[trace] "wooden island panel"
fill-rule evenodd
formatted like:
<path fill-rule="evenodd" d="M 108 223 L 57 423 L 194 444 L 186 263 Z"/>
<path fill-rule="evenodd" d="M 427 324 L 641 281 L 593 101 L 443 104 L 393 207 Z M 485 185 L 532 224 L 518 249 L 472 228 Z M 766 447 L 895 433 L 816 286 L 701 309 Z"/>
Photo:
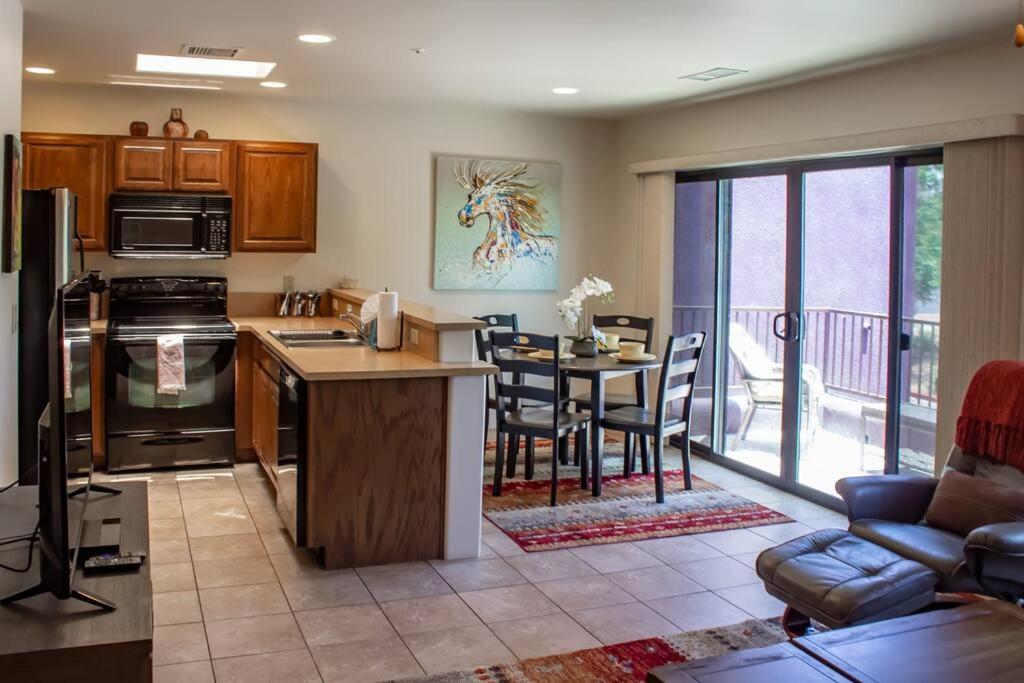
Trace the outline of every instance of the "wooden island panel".
<path fill-rule="evenodd" d="M 325 567 L 330 569 L 443 558 L 444 552 L 447 446 L 447 377 L 310 382 L 309 386 L 308 545 L 322 548 Z"/>

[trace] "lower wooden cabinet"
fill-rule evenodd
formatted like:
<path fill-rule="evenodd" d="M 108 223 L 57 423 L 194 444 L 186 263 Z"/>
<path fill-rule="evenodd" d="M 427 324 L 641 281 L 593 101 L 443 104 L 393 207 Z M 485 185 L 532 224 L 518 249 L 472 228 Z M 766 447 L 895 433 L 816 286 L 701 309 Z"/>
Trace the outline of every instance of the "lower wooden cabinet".
<path fill-rule="evenodd" d="M 278 415 L 279 397 L 277 379 L 272 379 L 260 363 L 253 364 L 252 401 L 252 423 L 253 447 L 261 465 L 271 479 L 276 482 L 276 472 L 278 448 L 277 438 L 278 434 Z"/>

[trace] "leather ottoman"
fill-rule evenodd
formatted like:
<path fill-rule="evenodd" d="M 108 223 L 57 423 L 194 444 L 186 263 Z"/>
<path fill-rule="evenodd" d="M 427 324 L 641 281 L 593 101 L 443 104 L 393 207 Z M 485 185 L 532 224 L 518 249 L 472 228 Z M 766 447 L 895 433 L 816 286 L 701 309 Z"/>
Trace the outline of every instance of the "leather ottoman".
<path fill-rule="evenodd" d="M 841 529 L 825 529 L 795 539 L 760 553 L 756 563 L 757 574 L 765 581 L 766 591 L 789 606 L 785 620 L 788 631 L 792 625 L 806 628 L 807 616 L 831 628 L 836 628 L 909 615 L 933 602 L 938 574 L 923 564 L 907 559 Z"/>

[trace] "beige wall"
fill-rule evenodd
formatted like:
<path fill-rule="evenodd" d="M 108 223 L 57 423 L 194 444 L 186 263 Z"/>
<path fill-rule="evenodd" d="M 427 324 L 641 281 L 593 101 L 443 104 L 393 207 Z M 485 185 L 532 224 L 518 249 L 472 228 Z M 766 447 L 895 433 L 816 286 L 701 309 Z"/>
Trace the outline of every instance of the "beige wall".
<path fill-rule="evenodd" d="M 611 123 L 535 116 L 461 107 L 388 106 L 290 101 L 277 96 L 240 97 L 219 93 L 170 92 L 111 86 L 66 86 L 25 84 L 23 130 L 112 134 L 126 134 L 130 120 L 148 120 L 151 131 L 159 131 L 172 106 L 181 107 L 191 129 L 206 128 L 212 137 L 308 141 L 320 144 L 318 227 L 318 252 L 310 255 L 237 254 L 224 262 L 142 264 L 90 255 L 89 268 L 102 268 L 105 275 L 183 271 L 227 274 L 232 289 L 239 291 L 278 291 L 284 274 L 294 274 L 298 288 L 335 286 L 343 275 L 358 278 L 362 287 L 379 288 L 387 286 L 412 299 L 468 314 L 518 311 L 525 326 L 554 331 L 560 329 L 553 305 L 558 298 L 555 292 L 436 292 L 431 289 L 433 238 L 433 154 L 442 153 L 547 160 L 563 164 L 560 263 L 560 287 L 563 292 L 593 267 L 587 260 L 590 243 L 609 213 Z"/>
<path fill-rule="evenodd" d="M 636 211 L 636 179 L 627 172 L 628 163 L 797 142 L 1024 112 L 1024 81 L 1021 77 L 1024 53 L 1004 39 L 994 43 L 974 44 L 947 51 L 814 80 L 628 118 L 616 124 L 613 172 L 615 212 L 608 224 L 619 245 L 639 244 L 633 241 Z M 637 266 L 637 254 L 620 249 L 598 258 L 599 269 L 619 284 L 624 298 L 635 299 L 639 272 L 647 265 Z"/>
<path fill-rule="evenodd" d="M 0 279 L 0 386 L 4 390 L 0 402 L 0 487 L 17 478 L 18 443 L 17 438 L 17 338 L 13 321 L 18 300 L 18 279 L 16 274 L 1 274 Z M 22 7 L 19 0 L 0 0 L 0 94 L 0 138 L 7 133 L 18 135 L 20 130 L 21 84 L 22 78 Z M 0 140 L 0 158 L 2 158 L 2 140 Z"/>

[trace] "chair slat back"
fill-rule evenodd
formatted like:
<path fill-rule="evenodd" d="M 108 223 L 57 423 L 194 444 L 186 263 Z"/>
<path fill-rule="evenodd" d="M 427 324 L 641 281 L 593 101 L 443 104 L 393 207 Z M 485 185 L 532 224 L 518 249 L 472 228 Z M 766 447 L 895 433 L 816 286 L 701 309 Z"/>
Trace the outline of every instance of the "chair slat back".
<path fill-rule="evenodd" d="M 499 328 L 508 328 L 514 331 L 518 331 L 518 318 L 516 314 L 488 314 L 474 317 L 485 323 L 486 329 Z M 492 347 L 490 339 L 484 330 L 474 330 L 478 359 L 483 362 L 492 362 Z M 486 388 L 488 402 L 495 397 L 496 391 L 494 380 L 490 378 L 487 382 Z"/>
<path fill-rule="evenodd" d="M 644 343 L 646 352 L 650 352 L 652 347 L 655 319 L 625 315 L 595 315 L 593 317 L 593 326 L 603 331 L 609 328 L 617 328 L 621 330 L 630 330 L 636 332 L 636 336 L 621 336 L 620 341 L 636 341 Z"/>
<path fill-rule="evenodd" d="M 689 426 L 694 384 L 707 335 L 702 331 L 679 337 L 670 336 L 666 347 L 659 384 L 656 411 L 656 418 L 659 424 L 663 424 L 673 407 L 671 402 L 682 401 L 678 415 Z"/>
<path fill-rule="evenodd" d="M 479 316 L 475 316 L 475 319 L 479 320 L 485 323 L 488 329 L 495 328 L 507 328 L 514 332 L 519 330 L 517 314 L 513 313 L 511 314 L 487 314 Z"/>
<path fill-rule="evenodd" d="M 497 412 L 499 424 L 504 420 L 504 411 L 514 408 L 519 401 L 525 399 L 537 404 L 560 406 L 563 402 L 559 381 L 560 365 L 558 350 L 560 345 L 558 336 L 550 336 L 521 332 L 496 332 L 492 329 L 488 334 L 492 349 L 492 361 L 500 371 L 495 375 L 496 395 L 498 406 Z M 551 362 L 533 360 L 523 356 L 515 347 L 524 347 L 555 352 Z M 549 380 L 542 385 L 527 383 L 530 377 L 540 377 Z M 556 425 L 558 409 L 552 411 Z M 505 400 L 511 400 L 511 407 Z"/>

